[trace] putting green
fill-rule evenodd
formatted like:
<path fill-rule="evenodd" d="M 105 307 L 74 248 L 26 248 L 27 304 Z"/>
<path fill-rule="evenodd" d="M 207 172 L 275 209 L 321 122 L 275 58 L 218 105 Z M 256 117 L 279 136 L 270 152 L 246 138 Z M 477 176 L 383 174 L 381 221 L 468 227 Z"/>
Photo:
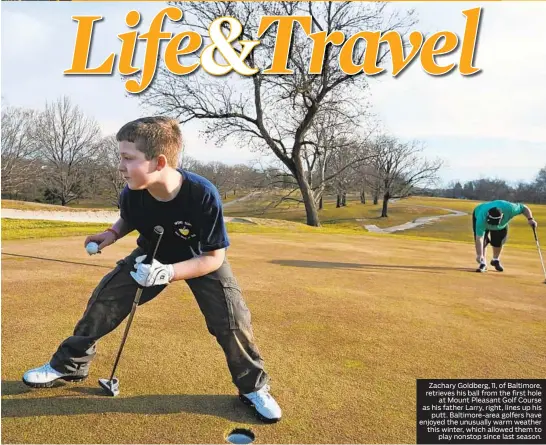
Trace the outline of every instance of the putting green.
<path fill-rule="evenodd" d="M 237 399 L 220 348 L 206 330 L 204 320 L 185 283 L 173 283 L 159 297 L 138 309 L 117 373 L 122 394 L 114 399 L 103 396 L 96 380 L 109 377 L 125 324 L 100 342 L 90 378 L 81 384 L 63 384 L 51 389 L 30 390 L 19 380 L 26 369 L 45 363 L 60 341 L 70 334 L 94 286 L 108 269 L 135 244 L 134 236 L 120 241 L 99 256 L 89 257 L 82 246 L 83 236 L 60 238 L 3 241 L 2 251 L 2 442 L 8 443 L 221 443 L 233 428 L 250 428 L 256 436 L 255 443 L 415 443 L 415 379 L 424 378 L 543 378 L 546 373 L 543 351 L 546 334 L 546 290 L 536 250 L 507 247 L 504 262 L 506 273 L 475 274 L 472 244 L 446 243 L 394 237 L 292 233 L 255 234 L 233 233 L 229 257 L 252 313 L 256 339 L 272 377 L 271 390 L 283 409 L 284 419 L 276 425 L 262 425 Z M 42 257 L 61 261 L 46 261 L 31 257 Z"/>

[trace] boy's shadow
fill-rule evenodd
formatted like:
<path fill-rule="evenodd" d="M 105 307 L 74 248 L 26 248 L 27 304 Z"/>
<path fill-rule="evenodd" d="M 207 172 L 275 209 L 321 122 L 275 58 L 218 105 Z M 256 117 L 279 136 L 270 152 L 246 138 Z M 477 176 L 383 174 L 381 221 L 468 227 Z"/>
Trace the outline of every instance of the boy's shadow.
<path fill-rule="evenodd" d="M 371 264 L 353 263 L 337 262 L 317 261 L 295 260 L 279 260 L 271 260 L 270 263 L 284 266 L 312 268 L 337 269 L 358 270 L 366 269 L 395 270 L 404 270 L 433 273 L 441 273 L 441 271 L 452 271 L 475 272 L 475 268 L 450 267 L 440 266 L 426 266 L 404 265 L 382 264 Z"/>
<path fill-rule="evenodd" d="M 193 395 L 189 394 L 169 395 L 158 394 L 127 397 L 120 396 L 114 397 L 106 396 L 100 388 L 74 387 L 70 384 L 59 384 L 66 387 L 72 393 L 62 397 L 24 398 L 5 398 L 4 396 L 20 395 L 34 391 L 47 391 L 47 389 L 30 389 L 22 381 L 2 381 L 2 418 L 44 416 L 60 416 L 86 414 L 101 414 L 110 412 L 144 414 L 173 414 L 190 413 L 210 415 L 224 418 L 235 423 L 256 424 L 260 423 L 254 415 L 252 409 L 242 404 L 235 395 Z"/>

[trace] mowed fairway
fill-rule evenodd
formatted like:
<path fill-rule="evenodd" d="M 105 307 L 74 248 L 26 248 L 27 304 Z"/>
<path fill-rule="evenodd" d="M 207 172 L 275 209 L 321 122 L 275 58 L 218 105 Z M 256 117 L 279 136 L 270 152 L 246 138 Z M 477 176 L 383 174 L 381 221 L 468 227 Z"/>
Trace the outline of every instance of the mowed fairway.
<path fill-rule="evenodd" d="M 392 236 L 311 234 L 258 234 L 232 233 L 229 257 L 252 313 L 257 341 L 272 377 L 271 390 L 283 409 L 284 418 L 276 425 L 262 425 L 236 397 L 221 349 L 206 329 L 204 320 L 185 283 L 172 283 L 162 295 L 138 309 L 117 373 L 121 386 L 121 395 L 113 399 L 102 395 L 96 379 L 109 377 L 125 323 L 101 342 L 89 379 L 79 384 L 62 384 L 52 389 L 30 390 L 19 380 L 26 369 L 45 363 L 60 341 L 69 335 L 84 309 L 91 290 L 117 259 L 130 251 L 136 238 L 125 238 L 99 256 L 88 257 L 82 246 L 84 237 L 4 241 L 2 247 L 2 442 L 10 443 L 223 443 L 226 432 L 237 426 L 250 427 L 256 435 L 256 443 L 415 443 L 416 378 L 545 378 L 544 341 L 546 337 L 546 289 L 536 250 L 510 247 L 504 257 L 505 273 L 476 274 L 472 244 L 429 241 Z M 7 253 L 63 260 L 59 263 L 11 255 Z"/>

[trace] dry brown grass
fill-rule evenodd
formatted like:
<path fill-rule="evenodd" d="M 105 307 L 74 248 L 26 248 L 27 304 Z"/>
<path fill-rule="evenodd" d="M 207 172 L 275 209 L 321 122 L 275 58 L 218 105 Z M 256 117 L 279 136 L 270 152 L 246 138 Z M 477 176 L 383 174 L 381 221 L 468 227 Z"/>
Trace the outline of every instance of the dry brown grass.
<path fill-rule="evenodd" d="M 236 426 L 251 426 L 259 443 L 415 443 L 415 378 L 542 378 L 546 373 L 543 351 L 546 334 L 546 297 L 536 251 L 510 249 L 505 256 L 506 273 L 475 274 L 472 246 L 381 237 L 338 235 L 328 237 L 311 234 L 233 234 L 229 256 L 253 316 L 255 333 L 272 379 L 272 391 L 284 410 L 284 419 L 277 425 L 261 425 L 237 399 L 220 349 L 208 332 L 197 306 L 184 282 L 173 284 L 158 298 L 138 309 L 117 373 L 121 383 L 121 395 L 115 399 L 102 396 L 96 379 L 109 377 L 124 325 L 102 341 L 89 379 L 81 384 L 68 384 L 46 390 L 30 390 L 19 381 L 27 368 L 43 364 L 64 337 L 69 335 L 84 308 L 90 291 L 115 260 L 130 250 L 135 238 L 122 240 L 100 256 L 88 258 L 81 246 L 82 237 L 3 242 L 2 269 L 2 442 L 7 443 L 223 443 L 225 432 Z M 73 264 L 12 256 L 7 253 L 58 259 L 86 264 Z"/>

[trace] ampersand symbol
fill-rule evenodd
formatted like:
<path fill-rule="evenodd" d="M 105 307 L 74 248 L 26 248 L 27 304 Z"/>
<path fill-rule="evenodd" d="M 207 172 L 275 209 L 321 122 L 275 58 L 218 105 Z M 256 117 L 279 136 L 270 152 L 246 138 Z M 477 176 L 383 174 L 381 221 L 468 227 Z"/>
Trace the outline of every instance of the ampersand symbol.
<path fill-rule="evenodd" d="M 233 69 L 238 73 L 242 75 L 251 75 L 257 72 L 259 68 L 251 68 L 247 65 L 244 62 L 254 47 L 258 45 L 261 41 L 239 41 L 242 47 L 241 54 L 237 53 L 231 44 L 242 32 L 242 25 L 238 20 L 232 17 L 220 17 L 213 21 L 209 29 L 209 35 L 213 43 L 207 46 L 203 51 L 201 55 L 201 64 L 207 73 L 218 76 L 224 75 L 228 73 Z M 220 64 L 215 61 L 214 53 L 217 49 L 229 64 Z M 228 37 L 224 35 L 221 28 L 224 22 L 229 23 L 230 27 Z"/>

